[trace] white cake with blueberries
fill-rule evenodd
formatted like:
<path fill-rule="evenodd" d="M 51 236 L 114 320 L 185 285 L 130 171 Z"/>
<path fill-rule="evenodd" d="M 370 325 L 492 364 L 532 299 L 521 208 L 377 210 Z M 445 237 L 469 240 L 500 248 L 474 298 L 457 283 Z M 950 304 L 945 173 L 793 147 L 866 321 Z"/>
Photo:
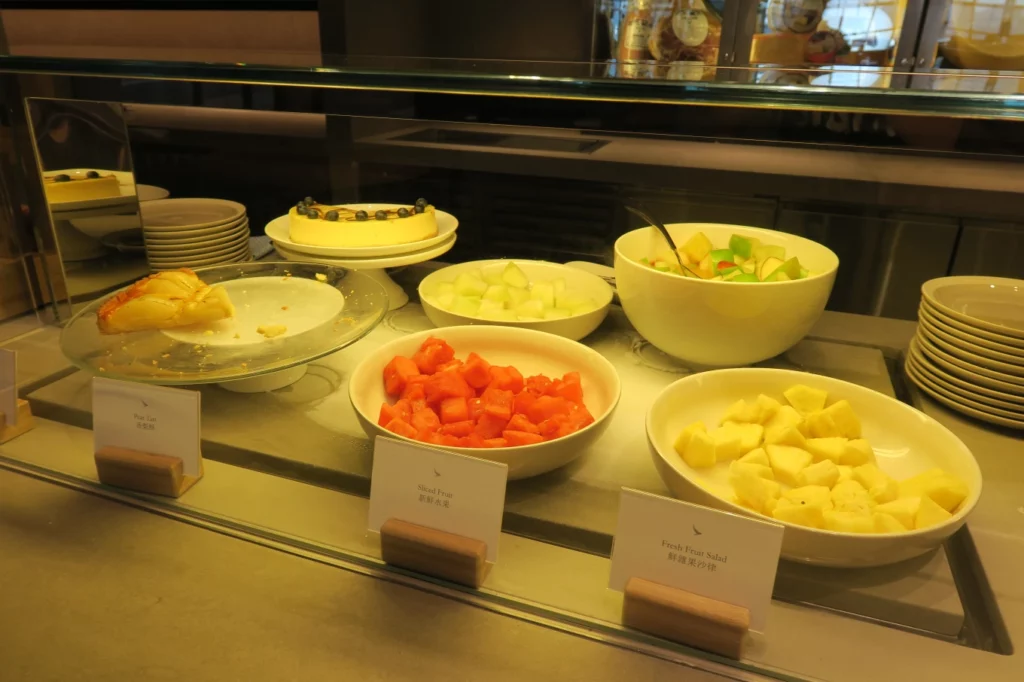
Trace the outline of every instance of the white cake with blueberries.
<path fill-rule="evenodd" d="M 289 231 L 291 241 L 300 244 L 334 247 L 363 247 L 395 245 L 419 241 L 436 236 L 438 232 L 435 208 L 421 197 L 413 206 L 382 209 L 370 212 L 356 206 L 319 204 L 311 197 L 307 197 L 289 210 Z"/>

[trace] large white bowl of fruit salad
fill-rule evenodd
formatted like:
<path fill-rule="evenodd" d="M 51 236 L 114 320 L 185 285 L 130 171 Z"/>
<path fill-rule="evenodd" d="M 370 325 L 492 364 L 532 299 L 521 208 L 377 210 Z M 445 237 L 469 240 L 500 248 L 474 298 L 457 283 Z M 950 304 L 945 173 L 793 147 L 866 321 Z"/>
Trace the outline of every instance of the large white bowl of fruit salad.
<path fill-rule="evenodd" d="M 542 261 L 497 259 L 469 262 L 443 268 L 425 277 L 419 285 L 420 300 L 429 319 L 438 327 L 472 324 L 498 324 L 542 331 L 575 340 L 581 339 L 595 330 L 607 316 L 614 293 L 610 285 L 596 275 L 561 264 Z"/>
<path fill-rule="evenodd" d="M 963 525 L 980 497 L 982 480 L 976 460 L 962 441 L 935 420 L 905 404 L 867 388 L 828 377 L 787 370 L 748 368 L 711 371 L 688 376 L 668 386 L 655 400 L 647 416 L 647 435 L 656 467 L 671 492 L 680 499 L 731 512 L 768 518 L 785 526 L 782 558 L 809 563 L 840 567 L 867 567 L 896 563 L 931 551 Z"/>
<path fill-rule="evenodd" d="M 764 229 L 718 224 L 691 223 L 666 225 L 678 247 L 684 269 L 679 266 L 662 236 L 651 226 L 625 233 L 615 244 L 616 287 L 624 311 L 638 332 L 657 348 L 681 360 L 708 367 L 746 365 L 778 355 L 795 345 L 805 336 L 823 312 L 838 270 L 838 257 L 827 247 L 802 237 Z"/>

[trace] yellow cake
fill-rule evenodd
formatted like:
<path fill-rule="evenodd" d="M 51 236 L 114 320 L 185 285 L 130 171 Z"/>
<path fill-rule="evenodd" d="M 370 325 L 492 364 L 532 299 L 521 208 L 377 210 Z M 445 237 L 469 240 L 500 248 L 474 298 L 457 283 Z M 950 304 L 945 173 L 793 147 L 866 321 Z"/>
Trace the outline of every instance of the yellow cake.
<path fill-rule="evenodd" d="M 307 198 L 289 210 L 289 232 L 291 241 L 300 244 L 335 247 L 362 247 L 396 245 L 423 240 L 437 235 L 438 231 L 435 208 L 420 198 L 413 206 L 379 210 L 371 213 L 356 207 L 324 205 Z"/>
<path fill-rule="evenodd" d="M 87 171 L 89 172 L 65 173 L 58 172 L 44 176 L 44 189 L 48 201 L 52 203 L 61 203 L 101 199 L 120 196 L 119 182 L 116 176 L 112 174 L 104 175 L 97 171 Z"/>

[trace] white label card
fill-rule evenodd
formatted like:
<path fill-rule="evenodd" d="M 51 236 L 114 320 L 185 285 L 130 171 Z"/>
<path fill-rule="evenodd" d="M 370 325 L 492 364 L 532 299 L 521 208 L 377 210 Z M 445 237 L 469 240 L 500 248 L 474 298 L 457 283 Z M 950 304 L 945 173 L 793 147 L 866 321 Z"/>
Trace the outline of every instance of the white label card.
<path fill-rule="evenodd" d="M 0 413 L 4 414 L 7 423 L 12 426 L 17 417 L 17 374 L 16 353 L 8 349 L 0 349 Z"/>
<path fill-rule="evenodd" d="M 97 451 L 102 447 L 111 446 L 181 458 L 183 465 L 183 475 L 198 476 L 200 471 L 200 394 L 196 391 L 148 385 L 95 377 L 92 382 L 93 395 L 92 399 L 93 417 L 94 447 Z"/>
<path fill-rule="evenodd" d="M 377 436 L 375 440 L 368 524 L 368 529 L 377 533 L 385 521 L 391 518 L 483 541 L 487 547 L 487 561 L 496 563 L 508 470 L 506 465 Z"/>
<path fill-rule="evenodd" d="M 610 589 L 623 591 L 629 578 L 636 577 L 748 609 L 750 613 L 752 630 L 764 631 L 781 549 L 783 525 L 737 515 L 623 487 L 611 560 Z"/>

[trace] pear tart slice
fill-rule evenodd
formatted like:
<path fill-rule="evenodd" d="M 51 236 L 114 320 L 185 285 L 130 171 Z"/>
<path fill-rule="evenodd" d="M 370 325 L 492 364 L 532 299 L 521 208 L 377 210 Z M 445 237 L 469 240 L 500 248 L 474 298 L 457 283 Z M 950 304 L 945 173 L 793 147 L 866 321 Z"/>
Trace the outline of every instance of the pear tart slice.
<path fill-rule="evenodd" d="M 196 324 L 213 322 L 235 316 L 234 308 L 225 290 L 220 286 L 210 286 L 201 281 L 193 271 L 184 268 L 176 271 L 162 272 L 145 278 L 106 301 L 98 311 L 98 327 L 103 334 L 111 334 L 173 328 Z"/>

